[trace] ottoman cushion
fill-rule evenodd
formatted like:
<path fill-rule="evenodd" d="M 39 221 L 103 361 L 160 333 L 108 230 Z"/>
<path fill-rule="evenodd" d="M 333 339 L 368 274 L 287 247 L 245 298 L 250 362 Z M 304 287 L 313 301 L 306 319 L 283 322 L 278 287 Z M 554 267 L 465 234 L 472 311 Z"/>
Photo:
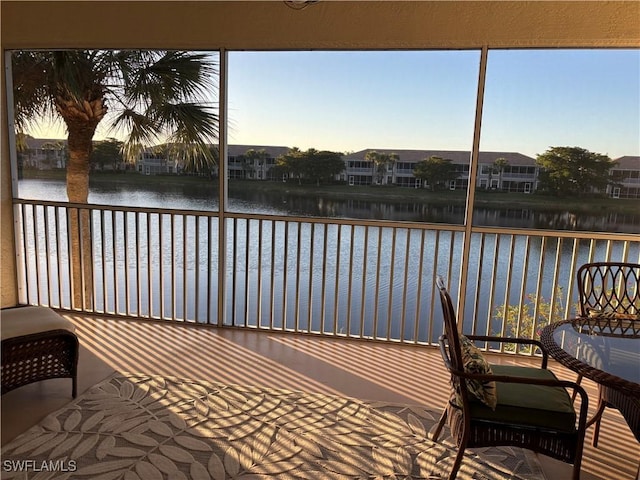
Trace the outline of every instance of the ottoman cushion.
<path fill-rule="evenodd" d="M 8 309 L 3 309 L 0 313 L 0 331 L 2 340 L 22 336 L 54 330 L 68 330 L 74 333 L 75 329 L 73 323 L 59 315 L 49 308 L 36 306 L 27 306 Z"/>

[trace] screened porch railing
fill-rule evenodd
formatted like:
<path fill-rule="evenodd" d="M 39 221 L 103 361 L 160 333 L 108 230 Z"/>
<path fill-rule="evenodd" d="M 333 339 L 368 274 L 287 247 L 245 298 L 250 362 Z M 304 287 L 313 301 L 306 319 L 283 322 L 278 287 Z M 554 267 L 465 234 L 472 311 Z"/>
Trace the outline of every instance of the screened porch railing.
<path fill-rule="evenodd" d="M 453 295 L 465 290 L 463 332 L 514 335 L 533 337 L 547 323 L 576 314 L 575 270 L 584 262 L 611 260 L 640 262 L 640 241 L 634 235 L 473 227 L 468 256 L 463 256 L 464 227 L 451 225 L 287 217 L 224 213 L 226 237 L 224 255 L 220 256 L 220 218 L 217 212 L 101 206 L 15 199 L 19 291 L 21 302 L 98 314 L 152 319 L 208 325 L 303 333 L 417 344 L 435 344 L 443 328 L 435 299 L 435 276 L 446 277 Z M 81 282 L 91 286 L 90 295 L 79 308 L 72 301 L 71 212 L 88 211 L 90 239 L 91 277 Z M 466 289 L 460 290 L 460 279 L 467 277 Z"/>

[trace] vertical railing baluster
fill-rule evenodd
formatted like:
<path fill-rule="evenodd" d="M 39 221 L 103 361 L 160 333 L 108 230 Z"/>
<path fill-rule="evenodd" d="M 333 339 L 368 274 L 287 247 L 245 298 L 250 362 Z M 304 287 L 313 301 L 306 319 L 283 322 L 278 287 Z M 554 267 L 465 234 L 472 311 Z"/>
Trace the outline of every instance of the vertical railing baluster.
<path fill-rule="evenodd" d="M 72 252 L 72 239 L 73 233 L 71 230 L 71 207 L 66 207 L 66 221 L 67 243 L 68 272 L 69 278 L 69 305 L 71 309 L 75 309 L 74 300 L 74 290 L 78 287 L 75 283 L 75 278 L 74 280 L 72 261 L 73 263 Z"/>
<path fill-rule="evenodd" d="M 393 308 L 393 295 L 395 283 L 394 281 L 395 273 L 396 250 L 397 240 L 397 228 L 391 228 L 392 242 L 390 259 L 389 280 L 389 286 L 388 301 L 387 312 L 386 339 L 390 340 L 392 318 Z"/>
<path fill-rule="evenodd" d="M 493 332 L 491 331 L 492 315 L 492 311 L 493 311 L 496 286 L 497 273 L 499 264 L 499 254 L 502 235 L 497 233 L 493 235 L 495 238 L 493 252 L 493 258 L 491 276 L 491 287 L 489 295 L 488 310 L 488 317 L 485 335 L 490 336 Z M 503 324 L 507 319 L 503 318 Z"/>
<path fill-rule="evenodd" d="M 60 232 L 61 228 L 60 221 L 60 215 L 59 211 L 61 207 L 56 205 L 54 208 L 55 236 L 57 265 L 58 299 L 58 308 L 64 308 L 63 294 L 63 290 L 62 286 L 63 280 L 61 269 L 62 264 L 63 265 L 61 249 L 61 237 Z"/>
<path fill-rule="evenodd" d="M 362 261 L 363 265 L 363 271 L 361 287 L 361 304 L 360 321 L 359 338 L 363 338 L 365 331 L 365 322 L 366 300 L 366 292 L 367 282 L 366 282 L 368 270 L 368 246 L 369 226 L 364 226 L 364 241 Z"/>
<path fill-rule="evenodd" d="M 147 276 L 148 296 L 147 294 L 148 302 L 148 318 L 153 318 L 153 302 L 154 294 L 153 296 L 152 255 L 152 231 L 151 233 L 152 225 L 152 213 L 147 212 L 145 217 L 146 219 L 146 229 L 147 267 Z"/>
<path fill-rule="evenodd" d="M 155 236 L 157 243 L 153 248 L 157 253 L 157 267 L 155 270 L 154 286 L 155 294 L 154 298 L 157 300 L 157 309 L 153 309 L 156 313 L 155 317 L 164 320 L 164 304 L 165 300 L 164 287 L 164 258 L 163 245 L 164 237 L 163 230 L 164 220 L 163 222 L 164 213 L 158 212 L 156 216 L 157 220 L 157 230 Z M 157 283 L 157 289 L 155 286 Z"/>
<path fill-rule="evenodd" d="M 142 306 L 142 276 L 141 253 L 141 243 L 140 220 L 141 212 L 136 212 L 135 219 L 135 230 L 136 252 L 137 286 L 137 302 L 138 316 L 143 317 Z"/>
<path fill-rule="evenodd" d="M 270 281 L 270 307 L 269 328 L 274 329 L 275 309 L 275 263 L 276 255 L 275 257 L 276 245 L 276 231 L 277 225 L 275 221 L 271 221 L 271 259 L 270 266 L 271 270 Z"/>
<path fill-rule="evenodd" d="M 37 206 L 32 206 L 32 224 L 34 243 L 33 241 L 34 249 L 33 256 L 35 264 L 36 293 L 36 303 L 41 306 L 42 302 L 40 291 L 40 282 L 41 278 L 40 271 L 40 262 L 38 232 Z"/>
<path fill-rule="evenodd" d="M 479 315 L 479 306 L 481 295 L 480 290 L 482 283 L 482 274 L 484 263 L 482 260 L 484 258 L 485 244 L 485 234 L 479 234 L 480 240 L 479 239 L 478 258 L 477 263 L 478 265 L 476 279 L 476 283 L 477 287 L 474 304 L 473 305 L 472 322 L 472 326 L 471 333 L 475 335 L 478 334 L 477 329 L 477 322 Z"/>
<path fill-rule="evenodd" d="M 176 244 L 176 236 L 177 238 L 176 229 L 175 214 L 171 213 L 170 219 L 171 243 L 171 276 L 170 274 L 171 282 L 171 306 L 172 314 L 171 319 L 176 322 L 177 319 L 177 283 L 176 279 L 177 271 Z"/>
<path fill-rule="evenodd" d="M 428 323 L 427 342 L 430 342 L 434 335 L 433 329 L 434 327 L 434 317 L 436 293 L 436 284 L 435 280 L 437 275 L 439 275 L 438 266 L 439 268 L 440 237 L 441 232 L 439 230 L 435 231 L 433 258 L 433 269 L 430 281 L 431 287 L 430 297 L 431 297 L 430 311 Z M 441 332 L 438 332 L 438 338 L 439 336 Z M 441 331 L 445 330 L 442 327 Z"/>
<path fill-rule="evenodd" d="M 262 252 L 263 242 L 263 224 L 264 220 L 260 219 L 258 222 L 258 230 L 257 253 L 257 311 L 256 328 L 262 328 L 262 312 L 263 290 L 263 274 L 262 276 L 263 266 Z"/>
<path fill-rule="evenodd" d="M 117 314 L 119 313 L 119 303 L 118 299 L 119 295 L 119 281 L 118 269 L 117 246 L 117 239 L 116 230 L 117 226 L 116 217 L 116 212 L 111 210 L 111 233 L 113 264 L 113 286 L 114 304 L 114 313 Z"/>
<path fill-rule="evenodd" d="M 556 238 L 556 252 L 554 264 L 552 287 L 551 297 L 549 305 L 549 323 L 561 320 L 566 317 L 554 319 L 554 313 L 556 309 L 556 287 L 558 284 L 558 280 L 560 272 L 561 260 L 561 256 L 562 242 L 561 238 Z M 536 332 L 534 328 L 534 339 Z"/>
<path fill-rule="evenodd" d="M 327 249 L 328 241 L 328 225 L 323 223 L 322 233 L 323 231 L 323 245 L 322 256 L 323 260 L 321 264 L 322 268 L 321 288 L 320 297 L 320 333 L 326 333 L 326 282 L 328 267 Z"/>
<path fill-rule="evenodd" d="M 314 273 L 315 245 L 315 234 L 316 224 L 311 222 L 310 228 L 309 243 L 310 243 L 309 254 L 309 272 L 308 279 L 309 283 L 308 306 L 308 321 L 307 332 L 313 332 L 313 315 L 314 311 L 313 306 L 313 298 L 314 284 L 313 280 L 314 278 L 313 271 Z"/>
<path fill-rule="evenodd" d="M 300 332 L 300 301 L 301 303 L 300 294 L 301 272 L 300 268 L 301 264 L 301 257 L 302 223 L 297 223 L 297 246 L 296 257 L 297 255 L 296 264 L 296 275 L 295 298 L 295 307 L 294 311 L 295 325 L 295 332 Z"/>
<path fill-rule="evenodd" d="M 339 299 L 339 284 L 341 264 L 340 260 L 341 258 L 341 242 L 343 225 L 336 225 L 337 230 L 336 249 L 335 254 L 336 260 L 334 294 L 334 304 L 333 317 L 334 319 L 332 332 L 335 337 L 339 332 L 338 325 L 340 316 L 339 311 L 340 302 Z M 325 250 L 325 256 L 327 254 Z"/>
<path fill-rule="evenodd" d="M 510 248 L 508 260 L 507 265 L 507 273 L 506 277 L 505 288 L 504 307 L 508 310 L 509 300 L 512 281 L 512 268 L 514 256 L 515 243 L 515 239 L 513 234 L 509 235 L 510 244 Z M 506 330 L 508 318 L 508 313 L 506 313 L 503 320 L 500 336 L 506 336 Z M 504 345 L 503 342 L 500 346 L 500 353 L 504 352 Z"/>
<path fill-rule="evenodd" d="M 106 245 L 105 229 L 104 216 L 106 212 L 103 210 L 99 210 L 100 226 L 100 255 L 102 267 L 102 311 L 107 314 L 107 298 L 109 294 L 107 290 L 107 268 Z M 93 307 L 97 310 L 99 305 L 96 302 Z M 94 265 L 95 268 L 95 262 Z"/>
<path fill-rule="evenodd" d="M 354 258 L 354 251 L 355 235 L 356 225 L 350 225 L 350 247 L 348 261 L 348 288 L 347 301 L 346 324 L 346 335 L 351 337 L 352 300 L 353 284 L 353 273 L 355 261 Z"/>
<path fill-rule="evenodd" d="M 584 263 L 590 263 L 594 261 L 595 252 L 596 250 L 596 246 L 597 240 L 595 239 L 591 239 L 589 243 L 589 249 L 588 258 L 586 262 Z"/>
<path fill-rule="evenodd" d="M 124 277 L 125 299 L 126 304 L 125 309 L 126 315 L 131 315 L 131 307 L 130 300 L 131 302 L 130 287 L 129 262 L 129 229 L 128 224 L 129 222 L 130 212 L 123 212 L 124 249 Z"/>
<path fill-rule="evenodd" d="M 213 224 L 214 222 L 212 217 L 207 217 L 208 219 L 207 223 L 208 227 L 207 244 L 207 262 L 208 266 L 207 283 L 207 323 L 208 325 L 212 324 L 211 311 L 213 306 L 212 297 L 212 282 L 211 275 L 214 270 L 215 272 L 213 257 Z M 232 219 L 234 222 L 234 241 L 230 243 L 232 244 L 234 249 L 234 259 L 235 257 L 235 242 L 236 238 L 235 225 L 237 219 Z M 234 294 L 233 300 L 233 304 L 235 307 L 235 265 L 234 268 L 233 274 L 234 282 L 232 286 Z M 220 252 L 219 255 L 223 255 L 227 252 Z M 225 319 L 221 319 L 221 323 L 223 323 Z"/>
<path fill-rule="evenodd" d="M 185 322 L 187 321 L 187 299 L 188 301 L 187 278 L 188 267 L 187 260 L 187 236 L 188 218 L 189 218 L 186 214 L 182 214 L 182 270 L 183 274 L 182 281 L 183 279 L 182 286 L 182 321 Z"/>
<path fill-rule="evenodd" d="M 574 237 L 573 242 L 573 249 L 571 257 L 570 272 L 577 272 L 577 260 L 580 248 L 580 243 L 581 245 L 580 239 Z M 570 310 L 570 303 L 572 296 L 574 283 L 573 279 L 570 278 L 566 310 Z"/>
<path fill-rule="evenodd" d="M 194 262 L 195 282 L 195 292 L 194 321 L 198 324 L 199 314 L 200 283 L 200 243 L 201 239 L 200 228 L 200 216 L 194 216 L 195 226 L 194 224 L 196 241 L 195 242 L 195 258 Z"/>
<path fill-rule="evenodd" d="M 420 229 L 420 238 L 419 243 L 420 247 L 420 251 L 418 263 L 416 297 L 415 323 L 414 324 L 414 343 L 418 343 L 419 339 L 419 330 L 421 313 L 422 297 L 423 272 L 424 268 L 424 253 L 425 233 L 425 229 Z"/>
<path fill-rule="evenodd" d="M 451 279 L 453 278 L 452 271 L 453 273 L 454 259 L 455 234 L 452 232 L 450 235 L 449 249 L 448 258 L 447 278 Z M 461 295 L 459 292 L 458 296 L 460 299 Z M 464 312 L 460 311 L 460 315 Z"/>
<path fill-rule="evenodd" d="M 238 260 L 237 256 L 238 254 L 237 248 L 238 240 L 238 228 L 239 218 L 231 218 L 228 220 L 232 222 L 232 232 L 233 238 L 231 242 L 227 242 L 227 248 L 232 248 L 232 253 L 231 272 L 232 280 L 226 287 L 231 289 L 231 325 L 236 325 L 237 313 L 237 302 Z M 212 246 L 210 242 L 209 249 Z"/>
<path fill-rule="evenodd" d="M 33 257 L 28 253 L 29 247 L 28 223 L 27 204 L 21 204 L 21 232 L 23 248 L 23 262 L 25 285 L 25 295 L 27 304 L 32 304 L 32 297 L 30 285 L 31 285 L 31 275 L 29 266 L 30 260 Z M 31 204 L 31 211 L 35 207 Z"/>
<path fill-rule="evenodd" d="M 529 237 L 524 240 L 525 245 L 524 248 L 524 256 L 522 270 L 521 288 L 520 291 L 518 307 L 518 317 L 516 321 L 514 336 L 518 337 L 522 336 L 521 328 L 522 314 L 524 307 L 524 302 L 526 295 L 527 274 L 529 270 L 530 252 L 531 251 Z M 541 250 L 539 259 L 538 270 L 541 275 L 543 266 L 542 261 L 543 255 Z M 537 291 L 535 295 L 536 301 L 534 305 L 534 319 L 537 315 L 538 295 Z M 509 302 L 506 300 L 504 307 L 506 313 L 508 314 L 509 310 Z"/>
<path fill-rule="evenodd" d="M 246 218 L 245 238 L 245 307 L 245 313 L 243 325 L 245 327 L 249 326 L 250 304 L 250 248 L 251 244 L 250 239 L 250 234 L 251 220 L 247 219 Z"/>
<path fill-rule="evenodd" d="M 44 231 L 45 251 L 45 270 L 47 290 L 47 302 L 48 306 L 53 306 L 51 294 L 52 293 L 51 282 L 50 248 L 49 214 L 49 207 L 45 205 L 43 208 Z"/>
<path fill-rule="evenodd" d="M 542 280 L 544 272 L 544 253 L 546 249 L 547 237 L 542 236 L 539 255 L 538 276 L 536 284 L 535 300 L 534 309 L 532 330 L 530 338 L 533 338 L 535 331 L 535 325 L 540 312 L 540 303 L 542 299 Z M 518 329 L 518 337 L 524 337 L 521 327 L 520 322 L 522 322 L 522 310 L 521 308 Z M 529 237 L 527 237 L 527 253 L 529 250 Z"/>
<path fill-rule="evenodd" d="M 283 277 L 282 300 L 282 331 L 287 331 L 287 321 L 288 317 L 287 313 L 288 309 L 288 298 L 289 280 L 288 276 L 289 262 L 288 263 L 289 255 L 289 222 L 285 221 L 283 224 L 284 239 L 283 252 Z"/>
<path fill-rule="evenodd" d="M 404 334 L 406 326 L 406 312 L 408 288 L 407 288 L 409 280 L 409 267 L 411 231 L 412 230 L 406 229 L 406 239 L 404 265 L 404 281 L 402 285 L 402 292 L 401 315 L 399 339 L 403 344 L 405 341 L 405 334 Z"/>
<path fill-rule="evenodd" d="M 95 255 L 97 255 L 93 250 L 94 239 L 96 238 L 94 223 L 94 217 L 98 212 L 92 207 L 86 209 L 87 211 L 87 220 L 89 227 L 89 235 L 90 241 L 86 247 L 89 251 L 88 255 L 90 256 L 92 265 L 88 269 L 84 264 L 82 270 L 83 274 L 83 278 L 85 278 L 85 271 L 89 271 L 92 278 L 88 279 L 92 288 L 93 294 L 93 301 L 91 310 L 96 313 L 97 307 L 97 297 L 96 274 L 94 265 L 96 261 Z M 84 251 L 86 242 L 81 239 L 82 251 L 83 251 L 82 255 L 83 263 L 85 256 Z"/>
<path fill-rule="evenodd" d="M 376 280 L 375 284 L 374 303 L 373 328 L 371 339 L 378 339 L 378 325 L 379 303 L 380 288 L 381 268 L 383 232 L 383 227 L 378 227 L 378 231 L 376 263 L 376 269 L 375 276 Z"/>

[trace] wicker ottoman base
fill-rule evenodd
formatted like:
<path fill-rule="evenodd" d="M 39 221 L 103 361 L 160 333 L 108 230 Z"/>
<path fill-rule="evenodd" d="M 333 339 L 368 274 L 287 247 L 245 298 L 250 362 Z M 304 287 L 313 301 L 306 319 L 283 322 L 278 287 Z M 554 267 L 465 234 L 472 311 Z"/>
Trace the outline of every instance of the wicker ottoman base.
<path fill-rule="evenodd" d="M 50 309 L 43 307 L 21 307 L 2 310 L 0 318 L 2 330 L 1 359 L 1 395 L 22 386 L 47 379 L 60 378 L 72 378 L 72 394 L 75 399 L 77 392 L 77 370 L 79 343 L 72 324 L 58 315 Z M 23 327 L 25 334 L 14 334 Z M 33 327 L 34 316 L 39 321 Z M 32 325 L 25 327 L 30 321 Z"/>

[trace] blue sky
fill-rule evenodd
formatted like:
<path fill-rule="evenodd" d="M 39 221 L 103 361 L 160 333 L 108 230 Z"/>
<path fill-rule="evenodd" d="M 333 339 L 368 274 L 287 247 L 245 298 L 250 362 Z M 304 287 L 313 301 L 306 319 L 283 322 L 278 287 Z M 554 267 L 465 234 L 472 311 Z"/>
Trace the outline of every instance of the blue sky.
<path fill-rule="evenodd" d="M 472 143 L 480 51 L 386 51 L 382 52 L 231 52 L 229 62 L 230 143 L 273 144 L 344 151 L 352 151 L 367 148 L 469 150 Z M 480 149 L 490 151 L 516 151 L 533 156 L 553 146 L 578 146 L 614 157 L 640 154 L 640 50 L 494 50 L 489 52 Z"/>
<path fill-rule="evenodd" d="M 297 147 L 350 151 L 366 148 L 403 148 L 418 149 L 447 144 L 455 148 L 468 148 L 472 137 L 479 52 L 245 52 L 229 53 L 229 115 L 231 120 L 230 143 L 246 143 L 251 139 L 258 139 L 258 143 L 273 143 Z"/>
<path fill-rule="evenodd" d="M 469 150 L 472 144 L 480 54 L 478 50 L 463 51 L 364 51 L 229 52 L 229 144 L 280 145 L 348 152 L 367 148 Z M 534 157 L 552 146 L 578 146 L 616 158 L 623 155 L 640 155 L 640 50 L 489 50 L 482 126 L 481 149 L 487 151 L 517 151 Z M 98 135 L 106 136 L 102 128 Z"/>

